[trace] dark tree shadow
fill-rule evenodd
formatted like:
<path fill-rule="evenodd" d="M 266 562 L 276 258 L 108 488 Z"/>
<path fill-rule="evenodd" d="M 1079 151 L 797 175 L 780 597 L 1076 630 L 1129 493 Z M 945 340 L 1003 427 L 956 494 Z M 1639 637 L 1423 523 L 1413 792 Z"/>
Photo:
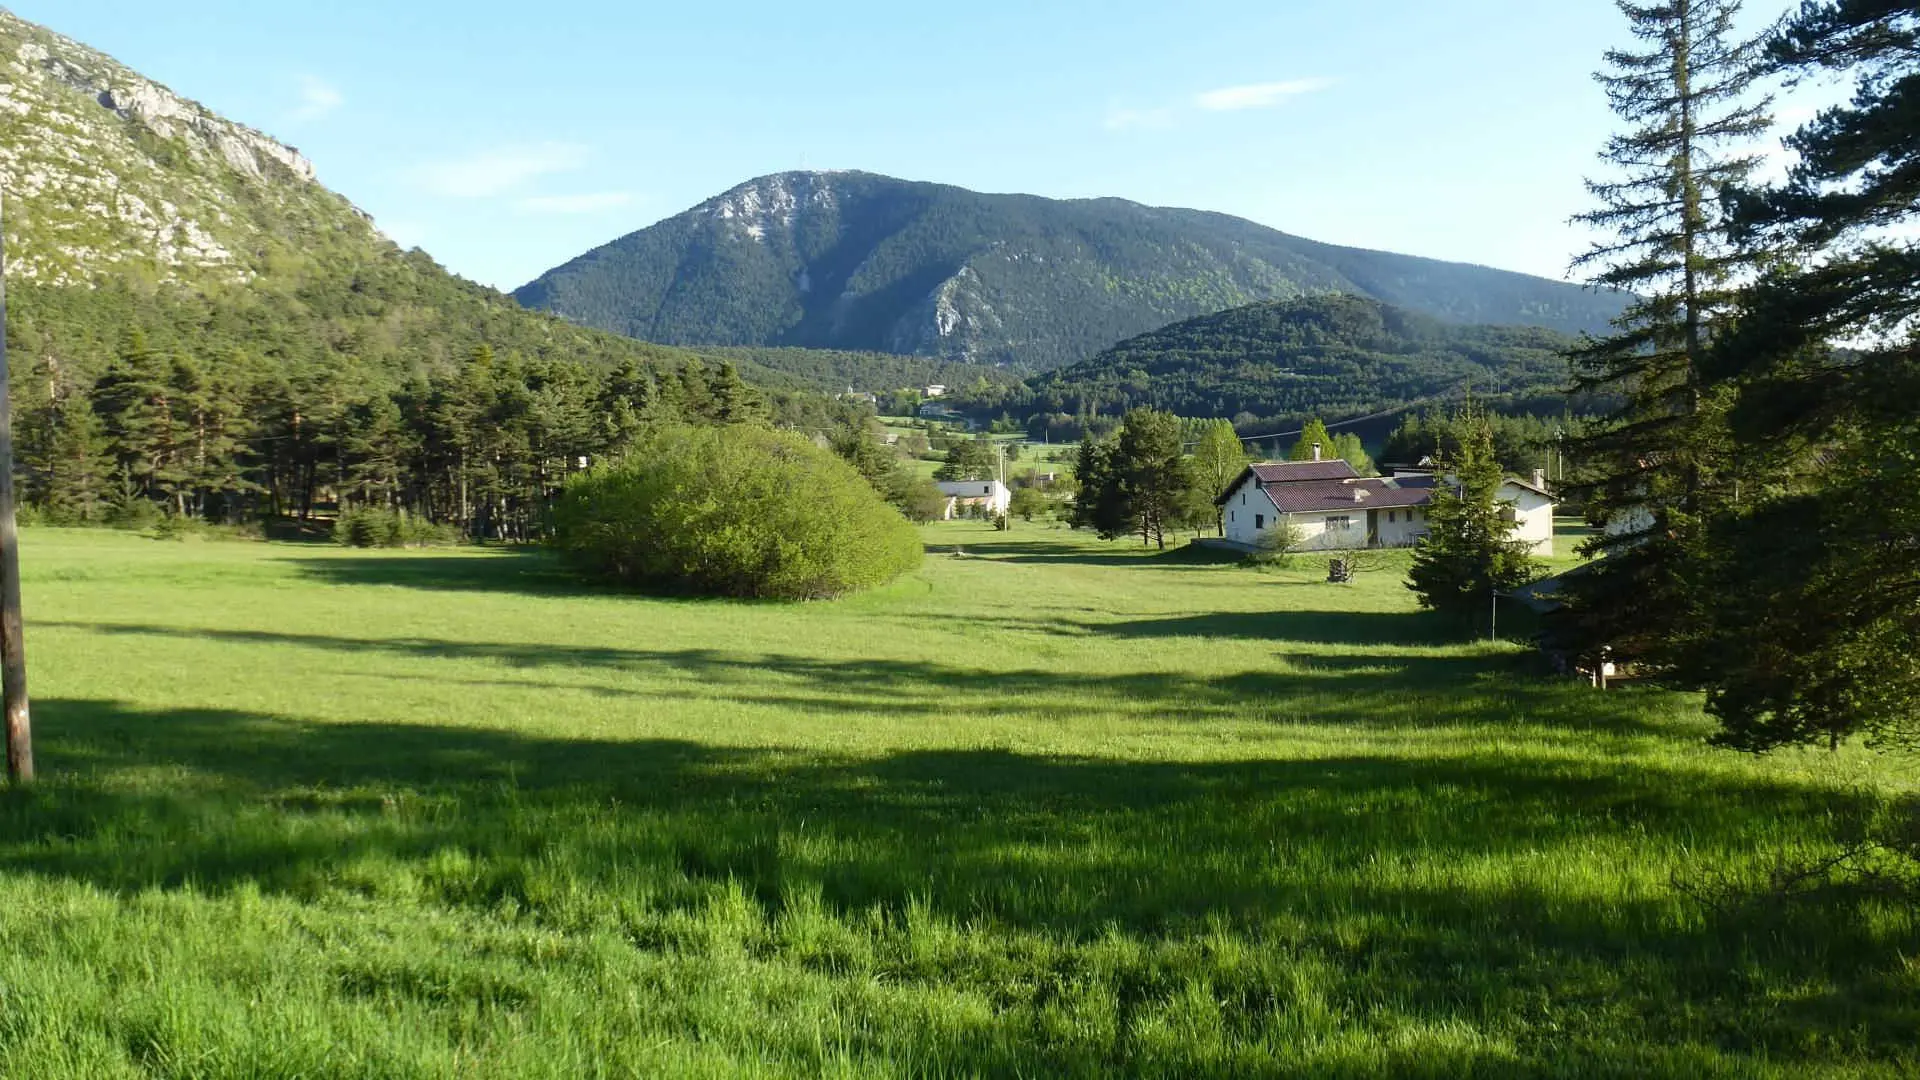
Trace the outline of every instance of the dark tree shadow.
<path fill-rule="evenodd" d="M 1467 866 L 1584 849 L 1598 841 L 1686 846 L 1703 858 L 1736 859 L 1786 824 L 1809 839 L 1845 836 L 1875 812 L 1873 796 L 1787 781 L 1496 750 L 1432 758 L 1349 755 L 1321 759 L 1139 762 L 975 750 L 902 751 L 874 756 L 715 747 L 684 740 L 551 739 L 492 729 L 313 722 L 216 710 L 146 711 L 110 701 L 51 699 L 37 705 L 48 785 L 0 797 L 0 869 L 130 894 L 151 888 L 252 889 L 304 900 L 333 894 L 362 862 L 410 867 L 409 900 L 490 911 L 502 905 L 559 929 L 600 921 L 641 949 L 680 949 L 677 928 L 728 889 L 742 889 L 774 921 L 796 903 L 817 904 L 849 922 L 919 910 L 984 935 L 1022 931 L 1073 944 L 1121 930 L 1149 941 L 1197 940 L 1227 930 L 1253 940 L 1286 925 L 1286 949 L 1320 958 L 1332 994 L 1374 997 L 1424 1024 L 1462 1024 L 1541 1001 L 1605 1001 L 1605 1009 L 1554 1011 L 1558 1033 L 1601 1053 L 1704 1040 L 1759 1060 L 1816 1060 L 1835 1038 L 1877 1057 L 1907 1054 L 1920 1002 L 1900 990 L 1899 957 L 1920 944 L 1913 922 L 1864 917 L 1838 900 L 1770 922 L 1725 912 L 1680 913 L 1672 896 L 1543 891 L 1518 879 L 1463 872 L 1450 883 L 1377 871 L 1395 865 Z M 1254 969 L 1220 968 L 1212 991 L 1232 1020 L 1254 1038 L 1273 1020 L 1274 987 Z M 1181 970 L 1146 963 L 1114 974 L 1121 999 L 1159 1000 L 1178 990 Z M 1050 1064 L 1040 1043 L 1020 1043 L 1027 1072 Z M 1821 988 L 1784 1010 L 1776 996 L 1787 985 Z M 647 905 L 605 903 L 644 885 Z M 939 982 L 944 971 L 899 974 Z"/>

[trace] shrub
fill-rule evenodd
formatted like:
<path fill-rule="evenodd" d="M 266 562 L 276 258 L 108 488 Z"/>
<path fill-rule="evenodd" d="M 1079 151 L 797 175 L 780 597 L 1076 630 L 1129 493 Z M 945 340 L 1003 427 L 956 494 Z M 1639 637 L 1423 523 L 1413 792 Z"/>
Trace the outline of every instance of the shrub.
<path fill-rule="evenodd" d="M 1289 521 L 1283 520 L 1261 535 L 1256 545 L 1256 551 L 1247 556 L 1246 562 L 1258 568 L 1280 570 L 1289 568 L 1293 562 L 1296 551 L 1305 540 L 1304 531 Z"/>
<path fill-rule="evenodd" d="M 418 517 L 411 517 L 378 507 L 358 507 L 343 512 L 334 525 L 333 536 L 336 542 L 352 547 L 371 548 L 423 547 L 457 542 L 458 534 L 451 526 L 434 525 Z"/>
<path fill-rule="evenodd" d="M 572 478 L 554 511 L 554 545 L 585 571 L 622 583 L 683 593 L 744 598 L 810 599 L 832 597 L 885 582 L 919 565 L 924 555 L 918 532 L 846 462 L 797 435 L 761 429 L 667 427 L 651 435 L 625 458 Z"/>

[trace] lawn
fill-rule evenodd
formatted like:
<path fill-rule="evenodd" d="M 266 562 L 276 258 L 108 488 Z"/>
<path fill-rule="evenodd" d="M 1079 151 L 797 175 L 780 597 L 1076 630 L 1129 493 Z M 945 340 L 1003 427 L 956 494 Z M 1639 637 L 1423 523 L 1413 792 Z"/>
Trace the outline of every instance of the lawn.
<path fill-rule="evenodd" d="M 897 585 L 842 602 L 787 606 L 655 600 L 583 589 L 534 552 L 357 553 L 318 546 L 156 541 L 118 534 L 30 530 L 24 548 L 40 786 L 0 799 L 0 1068 L 7 1077 L 1168 1076 L 1354 1075 L 1905 1076 L 1920 1068 L 1920 922 L 1910 907 L 1843 890 L 1775 903 L 1762 887 L 1778 866 L 1831 854 L 1914 790 L 1906 765 L 1857 751 L 1752 759 L 1710 748 L 1695 700 L 1641 688 L 1603 694 L 1539 676 L 1524 649 L 1474 644 L 1415 610 L 1395 572 L 1327 586 L 1322 564 L 1272 574 L 1082 539 L 1058 529 L 930 526 L 939 555 Z"/>

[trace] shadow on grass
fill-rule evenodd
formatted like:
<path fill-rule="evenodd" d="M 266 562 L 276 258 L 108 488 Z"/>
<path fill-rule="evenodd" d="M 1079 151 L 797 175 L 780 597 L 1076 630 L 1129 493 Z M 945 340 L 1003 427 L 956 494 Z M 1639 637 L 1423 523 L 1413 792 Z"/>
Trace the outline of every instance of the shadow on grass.
<path fill-rule="evenodd" d="M 1624 695 L 1596 695 L 1576 683 L 1531 678 L 1532 658 L 1520 653 L 1496 658 L 1478 654 L 1325 656 L 1306 651 L 1279 651 L 1272 666 L 1216 675 L 1151 670 L 1108 674 L 974 667 L 926 661 L 871 659 L 834 660 L 780 653 L 378 637 L 45 620 L 40 624 L 133 638 L 191 638 L 233 645 L 289 646 L 359 657 L 382 655 L 408 659 L 484 661 L 527 672 L 552 672 L 553 678 L 475 679 L 457 669 L 398 673 L 347 667 L 342 677 L 401 678 L 510 689 L 576 692 L 668 704 L 688 700 L 886 717 L 921 716 L 933 718 L 1013 712 L 1048 716 L 1096 711 L 1162 725 L 1237 722 L 1401 730 L 1506 725 L 1510 728 L 1619 735 L 1676 734 Z M 1275 644 L 1309 647 L 1316 643 L 1308 629 Z M 1379 616 L 1383 633 L 1405 616 Z M 1372 626 L 1364 621 L 1332 625 L 1335 630 Z M 1104 633 L 1106 626 L 1090 623 L 1082 632 Z"/>
<path fill-rule="evenodd" d="M 1199 976 L 1237 1038 L 1282 1038 L 1293 1022 L 1288 987 L 1257 956 L 1309 961 L 1324 997 L 1355 1018 L 1385 1007 L 1384 1024 L 1500 1026 L 1605 1053 L 1698 1042 L 1774 1060 L 1817 1059 L 1838 1041 L 1871 1058 L 1907 1055 L 1920 1006 L 1898 957 L 1920 944 L 1912 922 L 1865 917 L 1839 900 L 1771 922 L 1689 909 L 1669 888 L 1603 880 L 1640 853 L 1736 862 L 1784 825 L 1815 843 L 1859 829 L 1876 808 L 1871 796 L 1791 783 L 1501 749 L 1431 758 L 1355 755 L 1286 761 L 1130 762 L 974 750 L 899 752 L 873 757 L 714 747 L 681 740 L 565 740 L 500 731 L 384 724 L 332 724 L 212 710 L 147 711 L 108 701 L 56 699 L 36 703 L 48 785 L 0 798 L 0 868 L 130 893 L 150 888 L 251 889 L 307 900 L 331 897 L 510 911 L 560 930 L 602 929 L 649 951 L 698 951 L 711 933 L 747 933 L 761 958 L 857 967 L 781 936 L 787 920 L 820 909 L 884 954 L 888 979 L 964 988 L 993 965 L 1041 965 L 1021 978 L 1102 981 L 1122 1008 L 1170 999 Z M 1120 933 L 1143 943 L 1132 960 L 1096 970 L 1078 956 Z M 756 907 L 759 930 L 700 924 L 729 895 Z M 1032 1032 L 1017 1044 L 1025 1072 L 1087 1065 L 1058 1060 Z M 959 935 L 932 955 L 914 934 Z M 1239 949 L 1240 962 L 1203 960 L 1212 948 Z"/>
<path fill-rule="evenodd" d="M 555 554 L 542 548 L 468 548 L 457 554 L 429 552 L 388 555 L 342 553 L 330 558 L 298 558 L 289 561 L 304 575 L 322 583 L 339 586 L 383 586 L 430 590 L 516 593 L 543 596 L 606 595 L 620 590 L 586 580 L 569 569 Z"/>
<path fill-rule="evenodd" d="M 1242 560 L 1237 556 L 1170 540 L 1168 548 L 1161 550 L 1141 546 L 1136 539 L 1122 539 L 1103 544 L 1099 551 L 1061 541 L 1019 539 L 1016 533 L 971 540 L 962 544 L 929 544 L 928 551 L 931 556 L 950 555 L 957 546 L 972 556 L 1019 564 L 1104 566 L 1167 569 L 1203 568 L 1237 564 Z"/>

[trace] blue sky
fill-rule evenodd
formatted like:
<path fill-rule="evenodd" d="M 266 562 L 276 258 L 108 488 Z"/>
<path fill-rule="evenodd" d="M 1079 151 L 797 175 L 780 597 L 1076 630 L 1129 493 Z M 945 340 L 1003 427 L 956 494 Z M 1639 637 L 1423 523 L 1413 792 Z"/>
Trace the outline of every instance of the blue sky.
<path fill-rule="evenodd" d="M 678 212 L 753 176 L 794 168 L 853 168 L 980 189 L 1063 197 L 1110 196 L 1232 213 L 1314 239 L 1454 259 L 1559 277 L 1586 240 L 1566 219 L 1586 206 L 1581 182 L 1612 122 L 1590 73 L 1624 26 L 1609 0 L 983 0 L 966 3 L 562 0 L 533 5 L 482 0 L 168 0 L 11 0 L 16 13 L 104 51 L 186 96 L 303 149 L 327 184 L 351 198 L 400 242 L 423 246 L 454 271 L 508 289 L 577 253 Z M 1752 3 L 1756 26 L 1782 5 Z"/>

